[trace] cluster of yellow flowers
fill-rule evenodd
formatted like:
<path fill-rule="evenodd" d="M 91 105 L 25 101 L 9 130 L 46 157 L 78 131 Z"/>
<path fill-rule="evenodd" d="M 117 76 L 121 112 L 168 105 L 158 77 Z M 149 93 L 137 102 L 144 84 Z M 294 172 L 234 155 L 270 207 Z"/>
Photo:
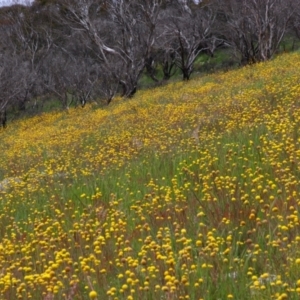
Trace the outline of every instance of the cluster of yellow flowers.
<path fill-rule="evenodd" d="M 279 56 L 274 61 L 184 82 L 175 82 L 163 87 L 139 92 L 134 99 L 124 100 L 118 99 L 108 108 L 98 108 L 93 103 L 82 109 L 71 109 L 67 112 L 55 112 L 17 121 L 1 132 L 0 159 L 0 299 L 247 299 L 297 299 L 300 294 L 300 228 L 299 224 L 300 184 L 300 116 L 299 53 Z"/>

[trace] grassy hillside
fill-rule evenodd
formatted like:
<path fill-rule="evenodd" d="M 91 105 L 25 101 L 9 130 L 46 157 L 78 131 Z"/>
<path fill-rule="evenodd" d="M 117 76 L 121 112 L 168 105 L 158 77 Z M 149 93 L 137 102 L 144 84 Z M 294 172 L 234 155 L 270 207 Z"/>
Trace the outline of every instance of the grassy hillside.
<path fill-rule="evenodd" d="M 139 92 L 134 99 L 117 101 L 108 108 L 100 109 L 91 105 L 83 109 L 71 109 L 67 112 L 45 114 L 16 122 L 0 133 L 0 299 L 169 299 L 300 299 L 300 225 L 299 221 L 300 187 L 300 83 L 300 52 L 281 56 L 270 62 L 208 76 L 188 82 L 177 82 L 164 87 Z"/>

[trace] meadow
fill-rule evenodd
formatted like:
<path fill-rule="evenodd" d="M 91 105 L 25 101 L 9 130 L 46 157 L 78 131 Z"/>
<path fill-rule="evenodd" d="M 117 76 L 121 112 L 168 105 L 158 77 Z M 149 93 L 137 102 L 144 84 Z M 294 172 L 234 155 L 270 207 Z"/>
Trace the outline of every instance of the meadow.
<path fill-rule="evenodd" d="M 101 108 L 92 103 L 83 109 L 47 113 L 16 121 L 0 132 L 0 299 L 41 299 L 45 300 L 106 299 L 199 299 L 219 300 L 230 299 L 300 299 L 300 225 L 299 221 L 300 187 L 300 52 L 278 56 L 273 61 L 197 78 L 187 82 L 174 82 L 162 87 L 141 91 L 131 100 L 116 99 L 109 107 Z"/>

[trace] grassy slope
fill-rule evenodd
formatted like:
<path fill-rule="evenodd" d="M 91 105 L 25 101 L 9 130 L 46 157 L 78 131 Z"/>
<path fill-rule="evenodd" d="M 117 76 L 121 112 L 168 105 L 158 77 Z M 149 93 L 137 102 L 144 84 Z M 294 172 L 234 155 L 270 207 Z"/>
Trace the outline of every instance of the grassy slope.
<path fill-rule="evenodd" d="M 274 61 L 224 73 L 207 76 L 187 83 L 178 82 L 159 88 L 140 92 L 130 101 L 118 101 L 106 109 L 97 109 L 92 106 L 67 112 L 47 114 L 16 122 L 0 133 L 1 140 L 0 175 L 6 183 L 1 185 L 0 202 L 0 299 L 89 299 L 89 292 L 95 289 L 98 299 L 249 299 L 298 299 L 300 291 L 296 281 L 300 279 L 299 216 L 299 164 L 300 152 L 299 53 L 277 57 Z"/>

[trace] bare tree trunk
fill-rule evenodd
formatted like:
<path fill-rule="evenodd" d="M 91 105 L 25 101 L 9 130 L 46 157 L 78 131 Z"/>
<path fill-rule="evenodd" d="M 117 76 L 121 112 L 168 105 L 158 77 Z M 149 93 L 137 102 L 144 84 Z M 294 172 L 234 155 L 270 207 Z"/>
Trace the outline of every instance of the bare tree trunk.
<path fill-rule="evenodd" d="M 210 4 L 202 4 L 198 7 L 191 9 L 188 5 L 188 1 L 181 1 L 176 5 L 170 7 L 170 12 L 167 14 L 165 19 L 161 21 L 166 29 L 162 34 L 162 40 L 163 48 L 167 48 L 169 53 L 174 53 L 174 62 L 177 68 L 181 69 L 183 80 L 189 80 L 193 71 L 193 66 L 199 54 L 203 51 L 210 49 L 214 49 L 214 45 L 216 40 L 212 33 L 212 29 L 216 16 L 216 9 Z M 170 66 L 168 61 L 166 61 L 165 68 L 165 74 L 167 78 L 169 77 L 168 73 L 170 73 L 169 66 L 173 69 L 172 60 Z"/>
<path fill-rule="evenodd" d="M 6 128 L 7 124 L 7 116 L 6 109 L 5 109 L 1 111 L 0 112 L 0 126 L 3 126 L 1 127 Z"/>
<path fill-rule="evenodd" d="M 219 21 L 219 30 L 225 37 L 228 43 L 236 52 L 240 54 L 242 63 L 254 63 L 260 61 L 265 61 L 271 58 L 276 52 L 286 32 L 292 16 L 295 11 L 292 7 L 296 7 L 295 1 L 289 0 L 229 0 L 225 2 L 220 0 L 220 6 L 223 16 L 223 20 Z"/>

